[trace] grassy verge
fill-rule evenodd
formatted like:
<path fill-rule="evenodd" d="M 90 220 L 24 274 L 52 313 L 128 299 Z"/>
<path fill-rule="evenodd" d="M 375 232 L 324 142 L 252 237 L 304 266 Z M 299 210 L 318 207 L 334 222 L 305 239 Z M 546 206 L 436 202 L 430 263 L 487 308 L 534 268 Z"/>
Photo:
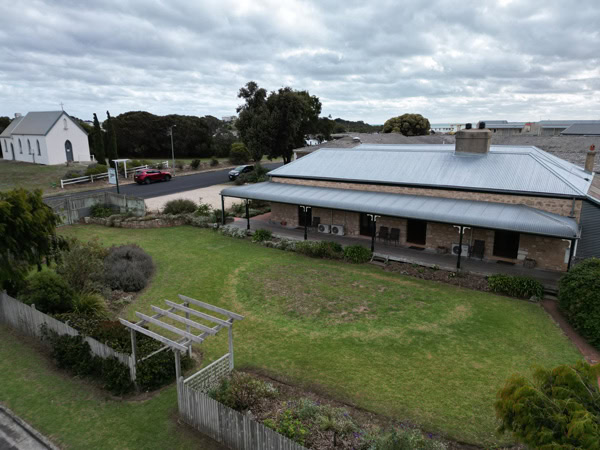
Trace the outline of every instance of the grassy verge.
<path fill-rule="evenodd" d="M 19 187 L 30 189 L 41 189 L 44 191 L 61 191 L 60 186 L 60 179 L 68 171 L 73 168 L 82 168 L 86 167 L 82 165 L 76 165 L 69 168 L 63 164 L 59 165 L 43 165 L 14 161 L 0 159 L 0 191 L 4 191 Z"/>
<path fill-rule="evenodd" d="M 221 236 L 212 231 L 187 227 L 147 230 L 131 230 L 82 226 L 65 228 L 63 233 L 83 239 L 97 237 L 106 245 L 134 242 L 145 248 L 154 258 L 158 269 L 151 286 L 123 312 L 123 317 L 134 318 L 134 311 L 151 312 L 150 304 L 162 305 L 165 298 L 176 299 L 179 293 L 217 304 L 247 316 L 235 328 L 236 365 L 258 368 L 277 377 L 320 390 L 336 398 L 396 419 L 416 423 L 429 431 L 438 432 L 457 440 L 487 445 L 507 442 L 495 435 L 496 422 L 492 406 L 497 391 L 511 373 L 528 371 L 532 365 L 553 366 L 581 359 L 579 353 L 538 305 L 494 295 L 384 272 L 372 266 L 354 266 L 331 261 L 315 260 L 291 253 L 264 248 L 247 242 Z M 226 353 L 227 339 L 225 334 L 207 340 L 201 347 L 209 361 Z"/>
<path fill-rule="evenodd" d="M 15 334 L 4 327 L 0 326 L 0 384 L 0 399 L 19 416 L 26 420 L 61 447 L 77 449 L 103 449 L 110 448 L 133 449 L 177 449 L 200 448 L 210 450 L 219 450 L 223 447 L 184 426 L 176 423 L 177 398 L 175 386 L 170 387 L 149 399 L 137 401 L 123 401 L 115 400 L 81 380 L 75 379 L 57 370 L 34 342 Z"/>

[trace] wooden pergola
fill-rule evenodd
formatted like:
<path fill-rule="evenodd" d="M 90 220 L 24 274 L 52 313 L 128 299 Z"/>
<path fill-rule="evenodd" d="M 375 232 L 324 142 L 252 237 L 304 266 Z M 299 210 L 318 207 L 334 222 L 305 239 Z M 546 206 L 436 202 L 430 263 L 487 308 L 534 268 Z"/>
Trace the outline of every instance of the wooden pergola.
<path fill-rule="evenodd" d="M 192 351 L 192 345 L 196 343 L 200 344 L 208 337 L 215 335 L 223 328 L 228 328 L 229 344 L 229 365 L 232 370 L 234 365 L 233 353 L 233 324 L 235 320 L 241 320 L 245 317 L 208 303 L 203 302 L 183 295 L 179 295 L 182 304 L 166 300 L 167 309 L 163 309 L 153 305 L 151 307 L 155 314 L 150 316 L 136 311 L 136 315 L 140 320 L 135 323 L 119 318 L 120 323 L 129 328 L 131 334 L 132 358 L 135 363 L 132 369 L 132 378 L 135 384 L 137 363 L 145 360 L 164 350 L 170 349 L 174 352 L 176 368 L 176 379 L 179 380 L 181 373 L 181 364 L 180 357 L 181 353 L 188 353 L 191 357 Z M 163 347 L 137 361 L 137 350 L 136 331 L 163 343 Z M 143 326 L 151 324 L 181 336 L 178 340 L 170 339 Z M 169 318 L 185 326 L 185 330 L 162 321 L 163 318 Z M 227 319 L 222 319 L 201 311 L 191 308 L 194 306 L 222 315 Z M 198 322 L 189 317 L 202 319 L 215 325 L 211 327 Z"/>

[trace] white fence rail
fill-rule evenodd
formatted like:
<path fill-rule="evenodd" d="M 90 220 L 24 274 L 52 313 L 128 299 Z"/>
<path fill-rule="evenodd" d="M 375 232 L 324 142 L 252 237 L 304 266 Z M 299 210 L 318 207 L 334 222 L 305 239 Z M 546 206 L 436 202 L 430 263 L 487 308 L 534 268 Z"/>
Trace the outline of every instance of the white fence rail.
<path fill-rule="evenodd" d="M 61 188 L 63 188 L 67 185 L 82 183 L 93 182 L 100 179 L 108 178 L 108 172 L 104 173 L 86 176 L 79 177 L 68 179 L 61 179 Z M 125 177 L 129 176 L 127 175 L 138 170 L 151 168 L 147 165 L 143 165 L 131 168 L 127 168 L 125 171 Z M 160 163 L 160 167 L 168 169 L 169 167 L 169 161 L 164 161 Z"/>
<path fill-rule="evenodd" d="M 46 325 L 48 329 L 53 331 L 60 335 L 66 335 L 75 336 L 80 335 L 78 331 L 68 325 L 53 318 L 37 310 L 33 306 L 29 306 L 11 297 L 4 292 L 0 292 L 0 321 L 25 334 L 35 337 L 39 339 L 43 339 L 42 330 L 42 325 Z M 129 368 L 132 381 L 135 373 L 135 363 L 131 355 L 115 351 L 110 347 L 90 337 L 85 337 L 85 341 L 90 345 L 91 352 L 95 355 L 105 359 L 112 357 L 117 359 Z"/>

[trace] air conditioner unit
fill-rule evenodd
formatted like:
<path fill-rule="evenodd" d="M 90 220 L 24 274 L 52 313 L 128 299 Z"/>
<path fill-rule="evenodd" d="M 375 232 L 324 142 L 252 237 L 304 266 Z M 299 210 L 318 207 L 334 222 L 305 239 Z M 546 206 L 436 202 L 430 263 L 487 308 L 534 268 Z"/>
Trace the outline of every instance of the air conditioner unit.
<path fill-rule="evenodd" d="M 467 244 L 463 244 L 462 247 L 461 257 L 467 257 L 469 252 L 469 245 Z M 453 243 L 452 246 L 452 254 L 454 255 L 458 255 L 459 251 L 459 244 L 457 243 Z"/>
<path fill-rule="evenodd" d="M 340 225 L 332 225 L 331 228 L 331 233 L 334 234 L 343 236 L 345 233 L 344 226 Z"/>
<path fill-rule="evenodd" d="M 319 224 L 318 227 L 318 231 L 321 233 L 330 233 L 330 230 L 331 226 L 327 224 Z"/>

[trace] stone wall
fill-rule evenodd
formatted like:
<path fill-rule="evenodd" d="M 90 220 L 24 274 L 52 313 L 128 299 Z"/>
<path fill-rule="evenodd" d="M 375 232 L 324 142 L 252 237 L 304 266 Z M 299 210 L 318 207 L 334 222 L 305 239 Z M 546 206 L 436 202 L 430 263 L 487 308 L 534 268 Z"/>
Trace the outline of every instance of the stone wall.
<path fill-rule="evenodd" d="M 543 197 L 532 197 L 528 196 L 473 192 L 468 191 L 410 187 L 361 184 L 316 180 L 294 179 L 288 178 L 274 177 L 273 181 L 282 183 L 343 189 L 350 189 L 367 191 L 429 196 L 436 197 L 482 201 L 511 204 L 521 204 L 564 216 L 570 216 L 573 203 L 572 199 Z M 577 221 L 580 219 L 582 204 L 582 200 L 576 200 L 575 205 L 574 214 Z"/>
<path fill-rule="evenodd" d="M 484 259 L 492 261 L 504 261 L 522 265 L 525 258 L 535 259 L 538 268 L 552 270 L 564 271 L 568 268 L 565 259 L 565 253 L 569 247 L 569 243 L 561 239 L 524 234 L 520 234 L 519 257 L 514 259 L 493 256 L 495 234 L 494 230 L 478 228 L 471 228 L 464 231 L 463 244 L 472 246 L 475 240 L 481 240 L 485 241 Z M 421 245 L 407 242 L 407 219 L 383 216 L 377 220 L 377 231 L 383 226 L 400 229 L 399 246 L 406 246 L 421 247 L 429 250 L 439 252 L 451 252 L 452 245 L 459 243 L 458 229 L 451 224 L 427 222 L 426 245 Z M 336 224 L 345 226 L 346 235 L 355 236 L 359 234 L 359 213 L 333 210 L 321 208 L 313 208 L 313 217 L 320 217 L 320 222 L 324 224 Z M 298 227 L 298 206 L 278 203 L 272 203 L 271 221 L 280 225 L 283 220 L 290 227 Z"/>

